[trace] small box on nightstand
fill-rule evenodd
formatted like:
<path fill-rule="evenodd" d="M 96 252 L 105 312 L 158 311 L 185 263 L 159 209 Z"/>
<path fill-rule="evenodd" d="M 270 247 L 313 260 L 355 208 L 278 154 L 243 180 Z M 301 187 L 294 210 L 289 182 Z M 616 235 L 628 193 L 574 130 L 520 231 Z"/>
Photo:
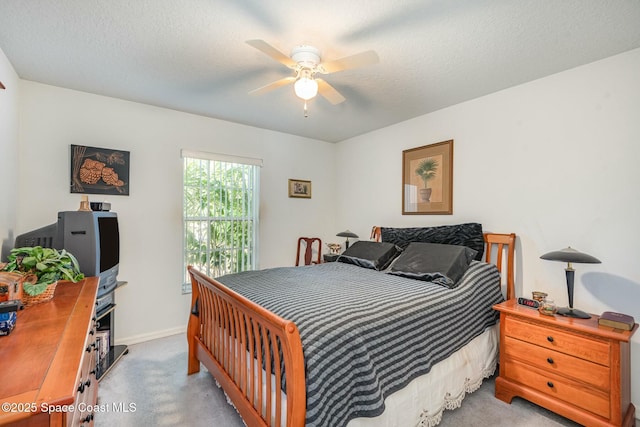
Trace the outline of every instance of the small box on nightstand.
<path fill-rule="evenodd" d="M 341 254 L 324 254 L 323 257 L 323 262 L 335 262 L 340 255 Z"/>

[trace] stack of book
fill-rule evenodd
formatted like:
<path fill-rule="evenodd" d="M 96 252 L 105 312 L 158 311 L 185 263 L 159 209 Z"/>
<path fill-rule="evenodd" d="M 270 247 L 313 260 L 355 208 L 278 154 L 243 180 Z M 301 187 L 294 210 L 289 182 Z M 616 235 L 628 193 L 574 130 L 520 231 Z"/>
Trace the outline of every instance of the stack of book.
<path fill-rule="evenodd" d="M 633 317 L 629 315 L 613 312 L 607 311 L 603 312 L 598 321 L 600 325 L 612 327 L 617 329 L 628 330 L 633 329 L 635 323 Z"/>

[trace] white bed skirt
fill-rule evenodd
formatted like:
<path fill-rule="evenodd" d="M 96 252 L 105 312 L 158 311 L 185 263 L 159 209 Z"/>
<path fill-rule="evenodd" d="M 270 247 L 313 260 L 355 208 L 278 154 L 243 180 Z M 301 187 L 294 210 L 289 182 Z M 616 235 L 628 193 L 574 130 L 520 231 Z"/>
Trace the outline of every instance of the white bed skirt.
<path fill-rule="evenodd" d="M 499 324 L 496 324 L 446 359 L 433 366 L 429 373 L 415 379 L 402 389 L 392 394 L 385 399 L 385 411 L 380 416 L 372 418 L 358 418 L 350 421 L 347 427 L 433 427 L 440 423 L 444 409 L 451 410 L 460 407 L 466 393 L 471 393 L 480 387 L 484 378 L 490 377 L 495 371 L 498 359 Z"/>

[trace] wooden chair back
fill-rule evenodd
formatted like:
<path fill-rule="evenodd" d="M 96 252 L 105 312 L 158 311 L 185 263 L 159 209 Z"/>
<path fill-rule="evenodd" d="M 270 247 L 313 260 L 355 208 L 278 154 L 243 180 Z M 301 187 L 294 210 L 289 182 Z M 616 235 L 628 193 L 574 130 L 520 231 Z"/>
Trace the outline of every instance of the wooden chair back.
<path fill-rule="evenodd" d="M 303 265 L 320 264 L 321 262 L 322 242 L 320 238 L 314 237 L 301 237 L 298 239 L 296 261 L 295 265 L 299 267 L 301 260 L 301 252 L 304 246 Z M 316 250 L 316 255 L 314 258 L 314 246 Z"/>
<path fill-rule="evenodd" d="M 514 270 L 515 244 L 516 237 L 515 233 L 506 234 L 490 233 L 484 233 L 484 240 L 486 245 L 485 250 L 485 262 L 490 263 L 495 250 L 496 259 L 494 263 L 497 267 L 501 274 L 506 276 L 506 300 L 515 298 Z M 503 256 L 506 252 L 507 260 L 503 264 Z M 503 268 L 506 264 L 506 272 L 503 274 Z"/>

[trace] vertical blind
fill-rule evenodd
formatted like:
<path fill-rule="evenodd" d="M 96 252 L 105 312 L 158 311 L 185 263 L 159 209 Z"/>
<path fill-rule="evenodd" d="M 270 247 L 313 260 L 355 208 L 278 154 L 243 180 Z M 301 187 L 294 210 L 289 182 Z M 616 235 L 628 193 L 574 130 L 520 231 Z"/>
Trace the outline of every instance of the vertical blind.
<path fill-rule="evenodd" d="M 192 289 L 186 271 L 186 265 L 191 265 L 208 275 L 214 277 L 236 272 L 255 269 L 258 263 L 257 239 L 258 235 L 259 172 L 262 161 L 258 159 L 189 151 L 183 150 L 183 207 L 184 271 L 183 292 L 188 293 Z"/>

